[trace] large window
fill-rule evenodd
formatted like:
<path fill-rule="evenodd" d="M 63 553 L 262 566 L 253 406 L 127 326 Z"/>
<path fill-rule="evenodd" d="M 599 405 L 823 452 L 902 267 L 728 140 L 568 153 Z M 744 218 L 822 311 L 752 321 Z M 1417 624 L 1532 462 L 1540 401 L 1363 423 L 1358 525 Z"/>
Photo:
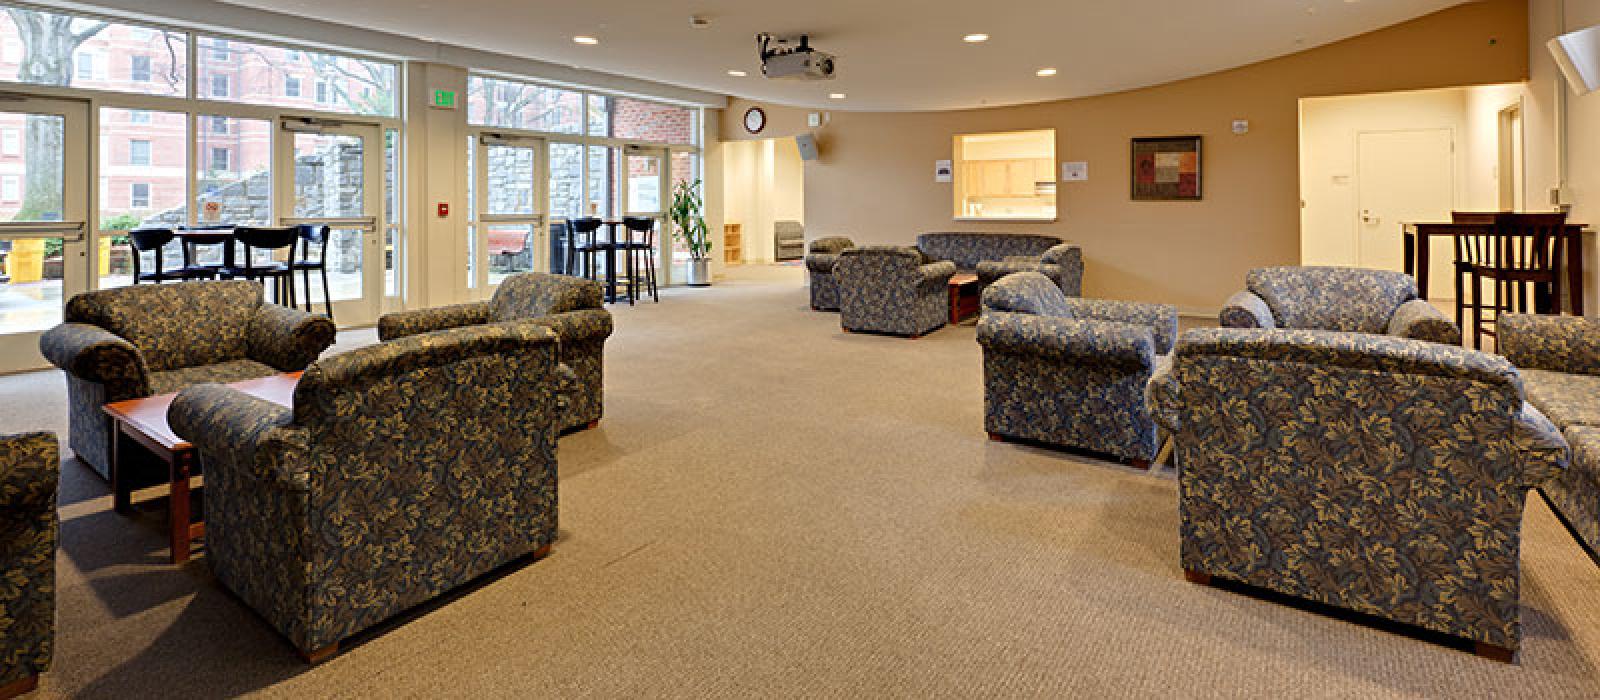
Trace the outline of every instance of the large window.
<path fill-rule="evenodd" d="M 468 119 L 470 124 L 569 134 L 583 134 L 583 96 L 581 92 L 473 75 L 468 78 Z"/>
<path fill-rule="evenodd" d="M 198 40 L 197 71 L 200 82 L 213 85 L 209 98 L 278 107 L 299 108 L 378 116 L 396 115 L 397 65 L 393 63 L 201 36 Z M 326 85 L 326 100 L 319 100 L 301 88 L 307 82 Z M 230 85 L 232 90 L 216 90 L 219 78 Z"/>
<path fill-rule="evenodd" d="M 1036 221 L 1052 221 L 1056 218 L 1055 133 L 1053 129 L 1027 131 L 956 135 L 953 146 L 954 216 L 958 219 L 986 219 Z"/>
<path fill-rule="evenodd" d="M 98 288 L 122 287 L 132 282 L 132 261 L 121 232 L 142 227 L 172 228 L 188 222 L 186 170 L 188 115 L 181 112 L 138 110 L 107 107 L 99 110 L 99 224 L 102 252 Z M 170 269 L 182 264 L 181 250 L 172 245 L 165 253 L 164 266 Z M 145 253 L 146 269 L 154 263 L 154 253 Z"/>
<path fill-rule="evenodd" d="M 6 81 L 159 95 L 182 96 L 186 94 L 186 73 L 187 40 L 184 32 L 157 30 L 132 25 L 20 8 L 0 8 L 0 42 L 6 49 L 0 56 L 0 80 Z M 137 57 L 134 61 L 107 60 L 130 55 Z"/>
<path fill-rule="evenodd" d="M 208 222 L 206 203 L 217 202 L 215 217 L 217 221 L 245 224 L 268 225 L 272 218 L 272 193 L 271 153 L 272 121 L 215 116 L 199 116 L 196 130 L 197 153 L 201 154 L 196 174 L 198 191 L 196 197 L 203 224 Z M 218 129 L 213 123 L 219 120 L 227 122 L 225 129 Z"/>

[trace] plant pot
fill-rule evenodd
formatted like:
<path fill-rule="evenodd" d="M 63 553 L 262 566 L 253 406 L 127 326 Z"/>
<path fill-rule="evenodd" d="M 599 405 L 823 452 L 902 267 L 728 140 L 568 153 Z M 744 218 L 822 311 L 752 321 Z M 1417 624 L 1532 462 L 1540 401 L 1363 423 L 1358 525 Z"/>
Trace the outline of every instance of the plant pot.
<path fill-rule="evenodd" d="M 709 259 L 689 260 L 686 265 L 687 271 L 687 277 L 686 281 L 689 286 L 704 287 L 711 286 L 712 282 Z"/>

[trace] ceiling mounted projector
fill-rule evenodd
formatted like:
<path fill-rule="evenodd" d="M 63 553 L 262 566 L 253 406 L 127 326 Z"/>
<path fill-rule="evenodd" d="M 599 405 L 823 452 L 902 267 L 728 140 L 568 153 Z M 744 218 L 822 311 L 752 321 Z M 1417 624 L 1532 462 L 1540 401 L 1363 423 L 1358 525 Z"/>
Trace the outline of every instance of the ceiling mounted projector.
<path fill-rule="evenodd" d="M 808 35 L 801 35 L 795 39 L 777 38 L 770 34 L 757 34 L 758 50 L 764 76 L 771 79 L 826 80 L 835 78 L 835 56 L 813 49 L 809 44 Z"/>
<path fill-rule="evenodd" d="M 1600 88 L 1600 25 L 1558 36 L 1547 43 L 1562 72 L 1576 93 L 1583 96 Z"/>

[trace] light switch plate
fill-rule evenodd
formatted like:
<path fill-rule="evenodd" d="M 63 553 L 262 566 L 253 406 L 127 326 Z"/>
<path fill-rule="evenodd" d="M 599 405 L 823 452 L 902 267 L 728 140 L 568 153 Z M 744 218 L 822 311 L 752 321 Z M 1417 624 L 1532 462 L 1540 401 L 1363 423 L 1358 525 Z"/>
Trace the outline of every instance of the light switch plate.
<path fill-rule="evenodd" d="M 1232 133 L 1239 135 L 1248 133 L 1249 129 L 1249 121 L 1240 119 L 1242 120 L 1233 120 L 1231 125 Z"/>
<path fill-rule="evenodd" d="M 1086 161 L 1071 161 L 1061 163 L 1061 180 L 1065 182 L 1079 182 L 1088 180 L 1088 165 Z"/>

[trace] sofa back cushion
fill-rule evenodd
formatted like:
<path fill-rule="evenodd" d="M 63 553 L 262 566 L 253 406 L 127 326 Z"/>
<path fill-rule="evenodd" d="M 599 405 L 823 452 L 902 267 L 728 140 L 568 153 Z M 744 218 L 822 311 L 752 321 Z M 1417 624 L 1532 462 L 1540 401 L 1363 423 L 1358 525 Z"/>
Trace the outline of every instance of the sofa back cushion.
<path fill-rule="evenodd" d="M 603 287 L 595 281 L 570 276 L 528 272 L 512 275 L 506 278 L 494 294 L 490 303 L 490 318 L 494 321 L 508 321 L 541 317 L 576 310 L 602 307 Z"/>
<path fill-rule="evenodd" d="M 1415 283 L 1407 274 L 1392 271 L 1338 267 L 1270 267 L 1254 269 L 1247 275 L 1247 289 L 1267 302 L 1279 328 L 1349 331 L 1368 333 L 1385 333 L 1395 310 L 1403 303 L 1417 297 Z"/>
<path fill-rule="evenodd" d="M 988 286 L 983 292 L 982 303 L 985 310 L 1071 318 L 1072 314 L 1065 295 L 1056 283 L 1043 274 L 1035 271 L 1024 271 L 1008 275 Z"/>
<path fill-rule="evenodd" d="M 1030 234 L 984 233 L 941 232 L 920 234 L 917 239 L 917 248 L 935 260 L 951 260 L 961 270 L 974 270 L 980 261 L 997 261 L 1014 256 L 1038 257 L 1054 246 L 1061 244 L 1063 240 L 1058 237 Z"/>
<path fill-rule="evenodd" d="M 850 248 L 854 247 L 854 243 L 850 238 L 842 236 L 830 236 L 814 239 L 809 243 L 808 252 L 813 253 L 831 253 L 836 254 Z"/>
<path fill-rule="evenodd" d="M 262 303 L 262 285 L 255 281 L 232 280 L 139 285 L 89 292 L 75 296 L 66 304 L 65 317 L 66 322 L 95 325 L 123 338 L 140 350 L 150 370 L 161 371 L 208 365 L 247 358 L 247 333 L 251 320 Z"/>

